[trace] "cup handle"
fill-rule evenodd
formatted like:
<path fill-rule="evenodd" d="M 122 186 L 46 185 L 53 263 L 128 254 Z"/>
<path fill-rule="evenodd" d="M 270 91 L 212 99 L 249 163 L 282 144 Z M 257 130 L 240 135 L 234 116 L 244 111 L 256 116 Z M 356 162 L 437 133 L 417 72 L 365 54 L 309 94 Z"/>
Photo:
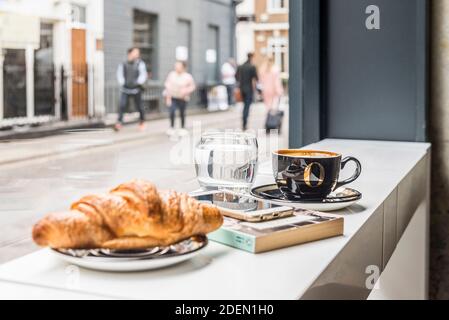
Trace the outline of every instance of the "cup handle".
<path fill-rule="evenodd" d="M 335 190 L 343 186 L 351 183 L 358 179 L 362 171 L 362 167 L 360 161 L 357 159 L 353 157 L 348 157 L 344 159 L 343 159 L 341 163 L 341 169 L 343 170 L 348 163 L 351 162 L 351 161 L 356 163 L 356 170 L 354 174 L 351 178 L 348 179 L 337 183 Z"/>

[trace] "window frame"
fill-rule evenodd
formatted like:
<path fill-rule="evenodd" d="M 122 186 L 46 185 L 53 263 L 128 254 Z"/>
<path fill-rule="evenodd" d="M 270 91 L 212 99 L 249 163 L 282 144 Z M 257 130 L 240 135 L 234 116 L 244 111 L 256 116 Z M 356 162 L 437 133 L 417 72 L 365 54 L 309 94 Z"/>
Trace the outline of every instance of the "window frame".
<path fill-rule="evenodd" d="M 290 3 L 289 26 L 289 56 L 296 59 L 290 59 L 289 70 L 289 148 L 299 148 L 314 142 L 320 141 L 322 136 L 322 106 L 322 66 L 321 62 L 322 58 L 322 21 L 321 17 L 322 11 L 322 0 L 295 0 Z"/>

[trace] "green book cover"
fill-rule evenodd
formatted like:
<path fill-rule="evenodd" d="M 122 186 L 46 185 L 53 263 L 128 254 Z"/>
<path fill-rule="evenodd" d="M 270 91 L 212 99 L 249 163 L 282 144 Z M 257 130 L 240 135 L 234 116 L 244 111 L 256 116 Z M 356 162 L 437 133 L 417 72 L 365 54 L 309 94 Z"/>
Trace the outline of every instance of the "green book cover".
<path fill-rule="evenodd" d="M 227 245 L 243 250 L 253 253 L 255 253 L 256 237 L 252 235 L 245 234 L 235 230 L 231 230 L 226 228 L 220 228 L 220 229 L 208 235 L 208 238 L 213 241 Z"/>

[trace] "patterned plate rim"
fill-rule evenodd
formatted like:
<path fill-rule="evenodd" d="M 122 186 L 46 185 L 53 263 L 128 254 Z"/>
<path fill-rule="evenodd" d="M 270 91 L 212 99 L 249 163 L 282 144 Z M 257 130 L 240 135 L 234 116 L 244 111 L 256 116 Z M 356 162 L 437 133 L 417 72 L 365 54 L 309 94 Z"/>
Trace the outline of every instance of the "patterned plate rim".
<path fill-rule="evenodd" d="M 132 256 L 125 257 L 113 256 L 107 256 L 106 254 L 100 255 L 95 255 L 104 250 L 104 249 L 77 250 L 73 249 L 61 250 L 63 249 L 55 249 L 51 248 L 51 251 L 59 255 L 63 255 L 67 257 L 78 259 L 111 262 L 117 262 L 151 260 L 156 260 L 177 257 L 179 257 L 197 252 L 205 248 L 209 243 L 207 236 L 193 236 L 188 239 L 182 241 L 178 243 L 172 245 L 168 247 L 159 247 L 160 250 L 151 255 L 150 255 L 157 247 L 139 251 L 141 256 L 132 257 Z M 187 252 L 182 253 L 172 252 L 168 253 L 173 246 L 179 245 L 198 237 L 201 241 L 197 241 L 201 244 L 198 248 Z M 86 252 L 87 254 L 83 256 L 78 256 L 69 252 L 69 251 L 76 252 Z M 149 256 L 142 256 L 142 251 L 149 251 Z M 164 253 L 159 255 L 156 254 L 164 251 L 166 250 L 168 251 Z"/>

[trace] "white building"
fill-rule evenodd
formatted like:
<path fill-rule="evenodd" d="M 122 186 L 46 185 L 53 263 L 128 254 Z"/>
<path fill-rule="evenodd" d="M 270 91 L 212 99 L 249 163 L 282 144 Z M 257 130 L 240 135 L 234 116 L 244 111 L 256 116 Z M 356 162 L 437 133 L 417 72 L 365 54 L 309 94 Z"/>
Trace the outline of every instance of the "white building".
<path fill-rule="evenodd" d="M 0 127 L 63 119 L 68 120 L 100 116 L 104 111 L 104 67 L 103 44 L 104 27 L 103 18 L 103 0 L 0 0 Z"/>
<path fill-rule="evenodd" d="M 255 20 L 255 0 L 245 0 L 236 7 L 237 15 L 239 21 L 236 27 L 236 47 L 237 55 L 236 59 L 238 64 L 242 64 L 246 61 L 248 52 L 255 52 L 255 40 L 254 36 Z"/>

